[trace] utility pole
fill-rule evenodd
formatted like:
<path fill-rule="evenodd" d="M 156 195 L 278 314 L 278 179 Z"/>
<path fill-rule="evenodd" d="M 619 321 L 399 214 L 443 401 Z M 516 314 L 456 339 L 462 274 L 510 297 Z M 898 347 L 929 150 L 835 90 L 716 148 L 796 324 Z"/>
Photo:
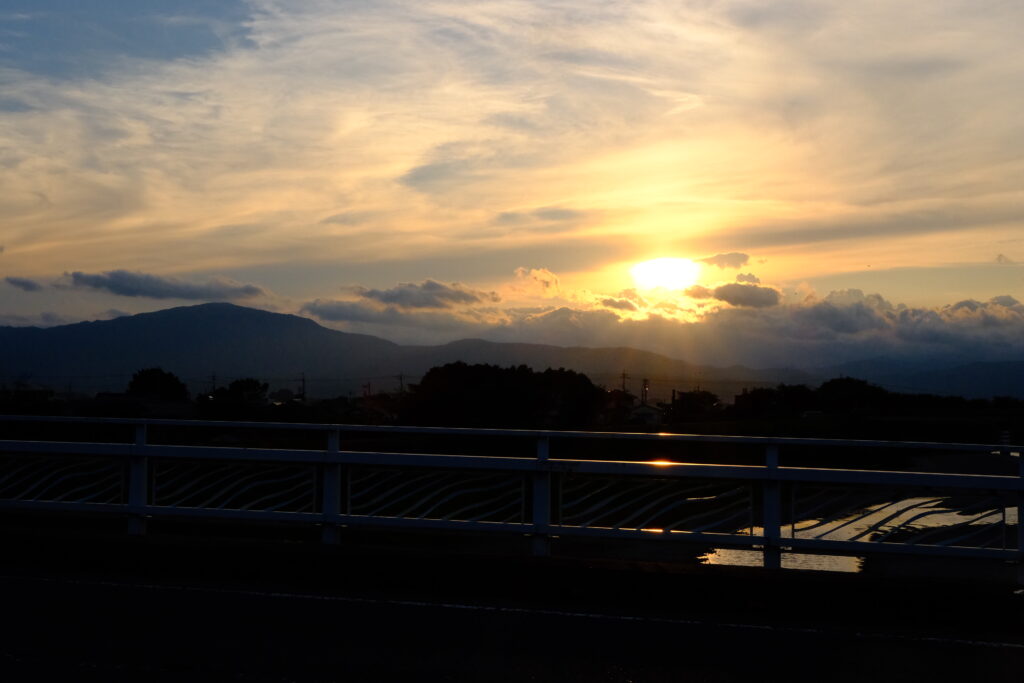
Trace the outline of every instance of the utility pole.
<path fill-rule="evenodd" d="M 624 369 L 621 375 L 621 389 L 623 393 L 626 393 L 626 382 L 628 375 Z"/>

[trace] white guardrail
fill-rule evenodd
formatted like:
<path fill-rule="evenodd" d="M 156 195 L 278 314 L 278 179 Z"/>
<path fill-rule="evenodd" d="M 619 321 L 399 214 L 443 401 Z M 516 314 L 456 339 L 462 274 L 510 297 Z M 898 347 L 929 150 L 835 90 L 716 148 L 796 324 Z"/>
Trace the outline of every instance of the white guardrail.
<path fill-rule="evenodd" d="M 577 432 L 95 418 L 0 416 L 0 509 L 116 512 L 127 516 L 130 534 L 145 534 L 147 518 L 186 517 L 283 521 L 320 525 L 325 543 L 338 543 L 340 528 L 377 526 L 512 533 L 532 536 L 535 554 L 546 554 L 551 538 L 578 536 L 642 539 L 761 550 L 766 567 L 780 567 L 781 551 L 866 556 L 882 552 L 1024 561 L 1024 461 L 1017 446 L 632 433 Z M 883 455 L 923 463 L 938 456 L 991 464 L 997 475 L 850 467 L 850 462 L 866 456 L 876 465 Z M 687 455 L 700 450 L 704 461 L 718 450 L 742 454 L 750 464 L 687 463 Z M 305 449 L 238 446 L 240 433 L 259 446 L 293 437 L 306 440 Z M 434 440 L 448 453 L 366 450 L 380 442 L 426 451 Z M 619 459 L 552 458 L 562 444 L 572 454 L 591 451 Z M 96 430 L 122 434 L 109 443 L 95 442 Z M 638 461 L 635 453 L 653 450 L 670 456 Z M 814 463 L 813 467 L 784 465 L 787 460 Z M 309 438 L 323 439 L 319 448 L 309 448 Z M 467 448 L 475 454 L 450 454 Z"/>

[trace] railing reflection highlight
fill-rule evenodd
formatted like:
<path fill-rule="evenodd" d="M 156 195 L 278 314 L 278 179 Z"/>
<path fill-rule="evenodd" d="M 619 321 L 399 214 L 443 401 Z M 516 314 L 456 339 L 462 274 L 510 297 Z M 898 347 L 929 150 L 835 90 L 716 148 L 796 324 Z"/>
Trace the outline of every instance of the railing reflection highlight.
<path fill-rule="evenodd" d="M 687 544 L 707 551 L 710 562 L 726 561 L 738 551 L 756 551 L 762 566 L 777 567 L 793 552 L 857 557 L 881 553 L 1022 560 L 1024 478 L 1019 447 L 1005 446 L 791 439 L 690 435 L 459 429 L 0 416 L 0 509 L 37 509 L 124 514 L 132 533 L 145 533 L 147 518 L 202 517 L 320 525 L 325 542 L 335 543 L 345 527 L 466 530 L 531 536 L 534 553 L 549 554 L 563 538 L 593 537 Z M 122 430 L 124 440 L 94 441 L 92 434 L 110 435 Z M 888 462 L 916 462 L 916 468 L 882 468 Z M 672 456 L 644 457 L 653 448 Z M 585 452 L 601 457 L 558 457 Z M 268 448 L 222 444 L 262 443 Z"/>

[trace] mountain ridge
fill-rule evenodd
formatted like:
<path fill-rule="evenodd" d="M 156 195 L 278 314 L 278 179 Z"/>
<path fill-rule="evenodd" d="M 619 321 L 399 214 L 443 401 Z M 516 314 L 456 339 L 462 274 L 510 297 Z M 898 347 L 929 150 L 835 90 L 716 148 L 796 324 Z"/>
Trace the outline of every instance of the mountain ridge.
<path fill-rule="evenodd" d="M 439 345 L 400 345 L 379 337 L 329 329 L 308 318 L 223 303 L 207 303 L 155 311 L 103 321 L 88 321 L 53 327 L 0 327 L 0 382 L 20 381 L 81 391 L 121 391 L 134 371 L 156 365 L 181 376 L 194 391 L 209 386 L 215 373 L 223 380 L 250 376 L 279 383 L 309 376 L 311 396 L 323 397 L 361 391 L 372 381 L 378 390 L 389 390 L 426 372 L 431 367 L 457 361 L 501 365 L 526 365 L 538 370 L 561 367 L 587 374 L 596 383 L 615 388 L 626 373 L 629 389 L 638 394 L 641 380 L 649 378 L 653 400 L 663 400 L 673 390 L 709 389 L 727 400 L 744 388 L 789 383 L 815 384 L 835 375 L 824 369 L 725 367 L 705 366 L 632 347 L 563 347 L 554 345 L 463 339 Z M 859 366 L 864 372 L 839 372 L 900 390 L 899 386 L 920 386 L 929 392 L 984 396 L 990 386 L 995 394 L 1023 395 L 1024 361 L 1008 365 L 981 361 L 948 369 L 942 373 L 903 371 L 898 360 L 881 358 L 848 364 L 850 370 Z M 985 382 L 970 381 L 984 376 Z"/>

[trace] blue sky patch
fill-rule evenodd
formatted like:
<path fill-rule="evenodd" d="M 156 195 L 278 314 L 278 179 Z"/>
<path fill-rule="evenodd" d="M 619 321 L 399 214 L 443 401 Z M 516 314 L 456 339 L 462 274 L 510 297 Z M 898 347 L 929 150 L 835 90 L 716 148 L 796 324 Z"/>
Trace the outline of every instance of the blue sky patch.
<path fill-rule="evenodd" d="M 0 10 L 0 68 L 11 68 L 56 78 L 92 77 L 125 59 L 170 60 L 206 54 L 245 39 L 249 7 L 241 0 L 163 0 L 152 2 L 104 0 L 5 0 Z"/>

